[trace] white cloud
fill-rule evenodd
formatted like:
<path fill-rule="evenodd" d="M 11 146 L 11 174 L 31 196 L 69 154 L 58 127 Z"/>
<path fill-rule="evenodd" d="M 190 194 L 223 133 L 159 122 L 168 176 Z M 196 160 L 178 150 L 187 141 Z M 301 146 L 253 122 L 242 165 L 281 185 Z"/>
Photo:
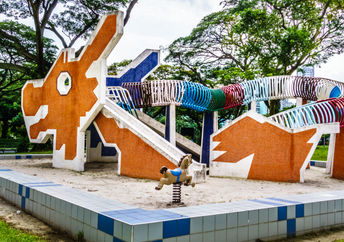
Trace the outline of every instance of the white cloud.
<path fill-rule="evenodd" d="M 328 62 L 323 64 L 322 64 L 320 68 L 318 67 L 315 68 L 315 76 L 318 77 L 323 77 L 339 81 L 344 81 L 344 54 L 340 54 L 342 55 L 336 55 L 330 58 Z"/>
<path fill-rule="evenodd" d="M 167 46 L 179 37 L 188 35 L 192 30 L 201 20 L 205 16 L 220 9 L 220 0 L 140 0 L 134 8 L 128 23 L 127 24 L 124 29 L 124 35 L 109 58 L 108 63 L 112 63 L 114 61 L 120 61 L 124 59 L 132 59 L 139 55 L 141 52 L 148 48 L 153 49 L 159 49 L 160 46 Z"/>

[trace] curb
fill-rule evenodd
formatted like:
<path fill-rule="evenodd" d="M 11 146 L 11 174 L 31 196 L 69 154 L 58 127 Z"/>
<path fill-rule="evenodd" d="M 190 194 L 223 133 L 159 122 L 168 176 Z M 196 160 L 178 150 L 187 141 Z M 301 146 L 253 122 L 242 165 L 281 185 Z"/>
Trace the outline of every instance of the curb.
<path fill-rule="evenodd" d="M 0 155 L 0 160 L 18 159 L 38 159 L 47 158 L 51 158 L 54 156 L 51 154 L 18 154 L 20 155 L 14 154 L 8 154 L 4 155 Z"/>

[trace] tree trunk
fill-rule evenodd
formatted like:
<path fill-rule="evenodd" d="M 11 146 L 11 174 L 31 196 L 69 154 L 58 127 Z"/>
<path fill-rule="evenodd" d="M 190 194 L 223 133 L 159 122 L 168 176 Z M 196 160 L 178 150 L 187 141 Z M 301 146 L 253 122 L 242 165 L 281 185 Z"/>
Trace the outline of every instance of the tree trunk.
<path fill-rule="evenodd" d="M 36 51 L 37 61 L 36 59 L 38 70 L 39 78 L 43 78 L 45 75 L 44 61 L 43 50 L 43 30 L 40 25 L 39 7 L 40 7 L 39 3 L 37 4 L 33 4 L 32 7 L 33 17 L 35 26 L 36 38 Z"/>
<path fill-rule="evenodd" d="M 7 138 L 8 130 L 9 127 L 8 120 L 2 120 L 3 123 L 2 126 L 1 138 Z"/>
<path fill-rule="evenodd" d="M 279 112 L 280 108 L 280 100 L 272 100 L 270 101 L 269 110 L 269 114 L 270 116 L 275 114 Z"/>

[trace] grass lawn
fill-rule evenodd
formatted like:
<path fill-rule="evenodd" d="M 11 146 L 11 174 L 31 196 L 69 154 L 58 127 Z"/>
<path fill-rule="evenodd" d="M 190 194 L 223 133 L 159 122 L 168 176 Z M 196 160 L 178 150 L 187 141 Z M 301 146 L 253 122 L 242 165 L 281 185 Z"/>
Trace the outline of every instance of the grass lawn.
<path fill-rule="evenodd" d="M 328 149 L 328 145 L 320 145 L 322 146 L 317 146 L 317 147 L 311 159 L 312 160 L 317 160 L 326 161 L 327 159 Z"/>
<path fill-rule="evenodd" d="M 41 242 L 46 241 L 41 239 L 37 236 L 31 235 L 20 231 L 11 227 L 6 223 L 4 221 L 0 220 L 0 237 L 2 242 L 14 242 L 12 241 L 19 242 L 23 241 L 28 242 L 34 242 L 38 241 Z"/>

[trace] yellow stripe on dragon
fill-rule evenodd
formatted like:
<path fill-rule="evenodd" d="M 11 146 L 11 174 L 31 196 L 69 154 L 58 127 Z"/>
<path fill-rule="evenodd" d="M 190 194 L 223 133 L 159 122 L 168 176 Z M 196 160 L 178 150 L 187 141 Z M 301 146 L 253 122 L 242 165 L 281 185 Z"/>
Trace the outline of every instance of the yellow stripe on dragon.
<path fill-rule="evenodd" d="M 181 159 L 178 164 L 178 168 L 171 170 L 164 166 L 160 169 L 160 173 L 164 176 L 160 179 L 159 185 L 154 188 L 158 190 L 162 189 L 163 185 L 169 185 L 179 183 L 183 183 L 187 186 L 190 185 L 194 188 L 195 184 L 192 180 L 192 176 L 187 176 L 187 171 L 188 167 L 192 164 L 192 155 L 190 154 L 185 154 Z"/>

